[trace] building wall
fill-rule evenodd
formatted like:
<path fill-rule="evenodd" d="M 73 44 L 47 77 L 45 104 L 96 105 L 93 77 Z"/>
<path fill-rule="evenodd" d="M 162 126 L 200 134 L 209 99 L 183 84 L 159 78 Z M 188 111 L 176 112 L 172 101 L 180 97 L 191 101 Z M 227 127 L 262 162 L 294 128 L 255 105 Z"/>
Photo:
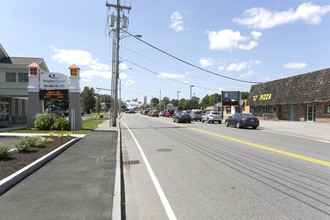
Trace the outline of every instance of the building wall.
<path fill-rule="evenodd" d="M 316 118 L 315 121 L 318 122 L 326 122 L 330 123 L 330 114 L 325 114 L 325 107 L 328 105 L 330 105 L 330 102 L 326 102 L 328 103 L 324 103 L 318 104 L 315 110 L 316 114 Z"/>

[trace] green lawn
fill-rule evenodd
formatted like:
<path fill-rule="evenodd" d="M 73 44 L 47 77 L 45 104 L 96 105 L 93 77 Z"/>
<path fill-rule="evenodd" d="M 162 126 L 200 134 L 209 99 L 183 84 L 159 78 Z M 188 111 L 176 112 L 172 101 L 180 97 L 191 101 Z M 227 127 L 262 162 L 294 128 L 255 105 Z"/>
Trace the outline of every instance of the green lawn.
<path fill-rule="evenodd" d="M 70 132 L 73 134 L 88 134 L 92 130 L 97 128 L 99 124 L 103 123 L 106 120 L 102 119 L 96 119 L 98 120 L 93 119 L 91 120 L 82 120 L 82 124 L 83 130 L 69 131 L 55 131 L 37 130 L 38 131 L 30 130 L 15 130 L 4 132 L 7 133 L 43 133 L 49 134 L 47 133 L 53 132 L 56 134 L 64 134 L 68 132 Z"/>

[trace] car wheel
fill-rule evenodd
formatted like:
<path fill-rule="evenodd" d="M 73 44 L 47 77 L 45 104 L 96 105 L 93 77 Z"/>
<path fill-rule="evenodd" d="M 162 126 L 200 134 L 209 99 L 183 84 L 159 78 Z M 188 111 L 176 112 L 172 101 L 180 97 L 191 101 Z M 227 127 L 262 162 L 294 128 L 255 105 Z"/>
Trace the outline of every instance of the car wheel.
<path fill-rule="evenodd" d="M 204 120 L 201 120 L 202 123 L 204 123 Z"/>
<path fill-rule="evenodd" d="M 241 128 L 240 123 L 241 122 L 237 122 L 237 128 Z"/>
<path fill-rule="evenodd" d="M 189 121 L 187 122 L 191 123 L 191 121 Z"/>
<path fill-rule="evenodd" d="M 208 118 L 208 123 L 211 123 L 209 119 Z"/>
<path fill-rule="evenodd" d="M 229 125 L 228 121 L 225 121 L 225 126 L 228 127 L 229 127 Z"/>
<path fill-rule="evenodd" d="M 214 124 L 214 121 L 212 121 L 212 124 Z"/>
<path fill-rule="evenodd" d="M 221 122 L 223 121 L 219 121 L 219 124 L 223 123 Z"/>
<path fill-rule="evenodd" d="M 258 127 L 254 126 L 251 128 L 255 129 Z"/>

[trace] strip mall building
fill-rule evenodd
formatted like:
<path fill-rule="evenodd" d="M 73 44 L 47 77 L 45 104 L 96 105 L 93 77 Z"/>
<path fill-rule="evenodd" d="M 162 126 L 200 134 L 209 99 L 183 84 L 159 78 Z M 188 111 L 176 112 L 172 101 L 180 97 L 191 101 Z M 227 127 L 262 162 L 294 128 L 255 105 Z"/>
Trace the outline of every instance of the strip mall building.
<path fill-rule="evenodd" d="M 317 122 L 330 122 L 330 68 L 303 74 L 259 84 L 253 85 L 251 88 L 247 103 L 250 107 L 250 112 L 254 115 L 261 118 L 271 117 L 282 120 Z"/>

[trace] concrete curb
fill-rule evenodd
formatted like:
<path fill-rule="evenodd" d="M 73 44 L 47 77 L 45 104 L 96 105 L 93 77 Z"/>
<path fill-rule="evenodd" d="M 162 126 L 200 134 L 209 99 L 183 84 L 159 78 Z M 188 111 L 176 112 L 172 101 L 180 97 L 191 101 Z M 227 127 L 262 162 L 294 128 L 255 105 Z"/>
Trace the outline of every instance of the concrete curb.
<path fill-rule="evenodd" d="M 44 165 L 53 159 L 61 153 L 67 149 L 79 140 L 80 140 L 80 138 L 76 138 L 59 147 L 46 155 L 42 157 L 30 164 L 18 171 L 6 178 L 0 181 L 0 196 L 9 190 L 21 181 L 36 171 Z"/>
<path fill-rule="evenodd" d="M 121 131 L 119 121 L 117 121 L 117 126 L 118 124 L 117 131 L 117 141 L 116 160 L 116 165 L 115 178 L 114 193 L 113 200 L 112 215 L 112 219 L 114 220 L 121 219 L 121 194 L 121 148 Z"/>

